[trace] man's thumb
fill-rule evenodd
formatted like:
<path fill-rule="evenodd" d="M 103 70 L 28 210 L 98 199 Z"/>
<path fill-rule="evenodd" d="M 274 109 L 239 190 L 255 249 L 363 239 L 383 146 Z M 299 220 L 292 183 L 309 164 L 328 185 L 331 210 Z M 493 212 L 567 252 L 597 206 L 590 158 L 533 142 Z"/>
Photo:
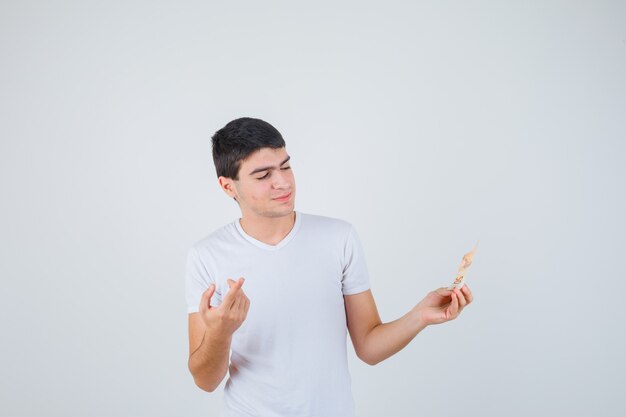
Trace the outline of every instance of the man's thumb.
<path fill-rule="evenodd" d="M 452 290 L 446 287 L 441 287 L 436 290 L 436 293 L 442 296 L 449 296 L 452 291 Z"/>
<path fill-rule="evenodd" d="M 243 282 L 246 280 L 242 277 L 241 277 L 236 281 L 229 278 L 227 280 L 229 287 L 232 287 L 238 283 L 241 282 L 243 286 Z"/>

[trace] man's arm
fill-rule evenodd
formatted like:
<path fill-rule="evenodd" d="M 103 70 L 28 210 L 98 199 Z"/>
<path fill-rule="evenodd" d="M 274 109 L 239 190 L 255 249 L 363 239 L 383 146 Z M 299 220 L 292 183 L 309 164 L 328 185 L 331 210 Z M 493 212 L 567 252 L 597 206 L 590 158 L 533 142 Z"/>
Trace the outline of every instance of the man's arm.
<path fill-rule="evenodd" d="M 472 294 L 466 284 L 461 290 L 450 290 L 441 288 L 428 294 L 425 298 L 406 314 L 397 320 L 383 324 L 380 319 L 373 296 L 370 290 L 357 294 L 344 296 L 348 329 L 357 355 L 361 360 L 370 365 L 374 365 L 388 358 L 401 350 L 420 332 L 430 324 L 438 324 L 456 318 L 464 307 L 472 301 Z"/>
<path fill-rule="evenodd" d="M 381 322 L 371 290 L 356 294 L 344 296 L 348 328 L 357 356 L 367 364 L 374 365 L 393 355 L 405 347 L 424 327 L 418 321 L 413 311 L 411 311 L 401 318 L 389 323 Z"/>
<path fill-rule="evenodd" d="M 225 376 L 228 370 L 230 347 L 232 337 L 214 337 L 208 331 L 199 313 L 191 313 L 189 316 L 189 346 L 190 348 L 188 366 L 191 373 L 197 386 L 207 392 L 213 392 L 219 385 Z"/>
<path fill-rule="evenodd" d="M 230 347 L 233 333 L 239 328 L 247 316 L 250 303 L 242 288 L 245 279 L 241 276 L 236 282 L 228 278 L 229 289 L 219 307 L 211 307 L 210 302 L 211 298 L 215 292 L 216 287 L 213 283 L 202 295 L 199 307 L 199 312 L 189 314 L 189 340 L 190 354 L 188 366 L 197 386 L 206 391 L 211 392 L 217 388 L 228 371 Z"/>

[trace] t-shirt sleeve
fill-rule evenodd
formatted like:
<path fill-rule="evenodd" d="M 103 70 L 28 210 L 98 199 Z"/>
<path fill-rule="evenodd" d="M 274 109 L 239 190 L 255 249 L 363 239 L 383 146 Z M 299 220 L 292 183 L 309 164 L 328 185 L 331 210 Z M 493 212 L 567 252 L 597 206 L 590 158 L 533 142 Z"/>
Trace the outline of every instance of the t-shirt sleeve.
<path fill-rule="evenodd" d="M 365 255 L 359 238 L 353 226 L 351 225 L 344 248 L 344 265 L 342 281 L 342 290 L 344 295 L 356 294 L 365 291 L 370 288 L 369 275 L 365 259 Z"/>
<path fill-rule="evenodd" d="M 214 279 L 208 274 L 207 269 L 201 258 L 197 248 L 194 246 L 189 249 L 187 254 L 185 284 L 185 290 L 187 309 L 187 313 L 199 312 L 199 306 L 202 295 L 208 288 L 211 283 L 215 284 Z M 216 289 L 210 300 L 210 305 L 217 308 L 221 303 L 221 295 L 218 291 L 219 289 L 216 285 Z"/>

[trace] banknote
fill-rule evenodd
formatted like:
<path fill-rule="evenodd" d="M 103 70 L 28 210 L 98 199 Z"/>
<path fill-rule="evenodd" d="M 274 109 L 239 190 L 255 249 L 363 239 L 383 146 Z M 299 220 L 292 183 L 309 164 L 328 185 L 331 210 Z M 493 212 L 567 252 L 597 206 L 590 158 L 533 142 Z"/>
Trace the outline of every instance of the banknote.
<path fill-rule="evenodd" d="M 452 289 L 456 288 L 461 289 L 464 284 L 464 280 L 467 270 L 472 263 L 473 257 L 476 251 L 479 242 L 477 242 L 473 249 L 469 252 L 464 255 L 462 259 L 461 263 L 458 269 L 457 275 L 454 281 L 447 289 Z"/>

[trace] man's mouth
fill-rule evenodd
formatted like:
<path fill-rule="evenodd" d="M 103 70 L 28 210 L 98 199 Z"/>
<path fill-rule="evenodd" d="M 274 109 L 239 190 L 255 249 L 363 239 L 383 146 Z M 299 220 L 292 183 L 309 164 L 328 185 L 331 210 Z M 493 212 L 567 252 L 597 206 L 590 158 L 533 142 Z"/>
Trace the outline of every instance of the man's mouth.
<path fill-rule="evenodd" d="M 279 197 L 273 199 L 276 200 L 283 201 L 289 199 L 290 195 L 291 197 L 291 192 L 289 193 Z"/>

